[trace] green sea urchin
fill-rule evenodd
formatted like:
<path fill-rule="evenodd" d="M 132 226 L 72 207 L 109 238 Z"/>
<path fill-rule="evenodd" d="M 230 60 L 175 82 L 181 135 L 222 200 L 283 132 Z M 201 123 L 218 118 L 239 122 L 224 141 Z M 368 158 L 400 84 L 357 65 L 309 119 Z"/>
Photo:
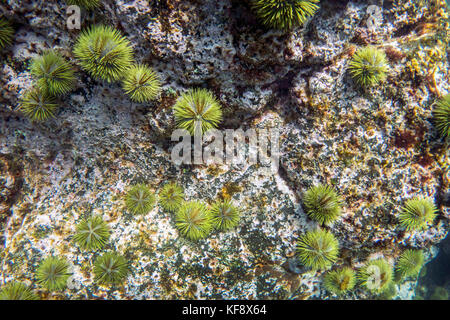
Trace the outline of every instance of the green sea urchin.
<path fill-rule="evenodd" d="M 72 67 L 61 55 L 54 51 L 49 51 L 40 56 L 34 58 L 31 65 L 31 74 L 36 77 L 40 88 L 44 91 L 48 91 L 52 95 L 61 95 L 67 93 L 73 89 L 76 80 L 74 71 Z"/>
<path fill-rule="evenodd" d="M 122 283 L 128 274 L 128 263 L 124 257 L 116 253 L 112 252 L 108 252 L 97 258 L 94 264 L 95 281 L 101 284 L 105 284 L 116 285 Z"/>
<path fill-rule="evenodd" d="M 50 256 L 41 262 L 37 270 L 36 276 L 37 278 L 37 282 L 47 289 L 51 291 L 59 290 L 63 290 L 67 285 L 67 281 L 71 275 L 69 271 L 69 265 L 67 261 L 63 259 L 58 257 Z"/>
<path fill-rule="evenodd" d="M 327 290 L 332 293 L 337 295 L 341 295 L 353 289 L 356 283 L 356 279 L 354 271 L 350 268 L 346 267 L 341 269 L 328 272 L 324 277 L 324 285 Z"/>
<path fill-rule="evenodd" d="M 340 217 L 341 213 L 341 201 L 335 191 L 330 187 L 326 185 L 319 184 L 319 185 L 312 187 L 306 191 L 303 200 L 306 210 L 307 214 L 313 219 L 317 221 L 322 224 L 328 224 L 334 221 Z"/>
<path fill-rule="evenodd" d="M 10 282 L 3 286 L 1 290 L 0 291 L 0 300 L 37 300 L 39 299 L 37 295 L 33 293 L 33 292 L 29 287 L 22 283 L 18 282 Z"/>
<path fill-rule="evenodd" d="M 408 200 L 405 204 L 399 216 L 400 225 L 408 231 L 425 229 L 428 224 L 432 223 L 436 215 L 437 209 L 432 200 L 430 199 L 420 197 L 416 197 L 416 198 Z"/>
<path fill-rule="evenodd" d="M 442 98 L 437 102 L 436 101 L 435 107 L 433 111 L 434 122 L 437 130 L 442 138 L 446 139 L 450 139 L 450 94 L 448 94 Z"/>
<path fill-rule="evenodd" d="M 165 184 L 159 193 L 159 202 L 163 208 L 169 211 L 174 211 L 178 209 L 184 200 L 184 192 L 183 188 L 173 181 L 169 183 Z"/>
<path fill-rule="evenodd" d="M 284 30 L 289 29 L 296 25 L 303 25 L 307 19 L 315 14 L 319 7 L 317 4 L 320 0 L 252 0 L 252 6 L 260 20 L 266 26 Z"/>
<path fill-rule="evenodd" d="M 144 65 L 134 65 L 126 71 L 124 79 L 122 81 L 123 88 L 128 95 L 129 95 L 131 100 L 140 103 L 149 101 L 153 99 L 157 96 L 161 89 L 161 85 L 160 80 L 158 74 L 148 67 Z"/>
<path fill-rule="evenodd" d="M 211 212 L 213 219 L 214 226 L 219 230 L 225 231 L 229 230 L 233 228 L 238 224 L 240 217 L 240 212 L 238 208 L 233 205 L 229 199 L 225 199 L 224 201 L 218 201 L 214 203 L 211 209 Z"/>
<path fill-rule="evenodd" d="M 210 91 L 203 89 L 193 89 L 183 94 L 177 101 L 173 108 L 176 123 L 178 128 L 185 129 L 193 136 L 196 132 L 201 135 L 208 131 L 209 129 L 216 128 L 222 118 L 222 111 L 219 103 Z"/>
<path fill-rule="evenodd" d="M 296 249 L 297 256 L 302 264 L 314 270 L 325 269 L 329 267 L 337 260 L 339 252 L 339 244 L 333 234 L 325 230 L 317 230 L 313 231 L 310 231 L 300 237 L 297 243 L 297 251 Z"/>
<path fill-rule="evenodd" d="M 115 29 L 111 27 L 101 25 L 92 27 L 81 34 L 76 43 L 73 51 L 75 56 L 79 61 L 81 67 L 96 79 L 102 79 L 108 82 L 113 82 L 122 79 L 126 72 L 131 66 L 133 59 L 133 51 L 130 42 Z"/>
<path fill-rule="evenodd" d="M 357 277 L 360 281 L 363 286 L 369 290 L 375 293 L 381 293 L 387 289 L 388 289 L 393 280 L 393 268 L 386 260 L 382 259 L 377 259 L 369 262 L 363 267 L 359 271 Z"/>
<path fill-rule="evenodd" d="M 416 276 L 420 273 L 420 271 L 424 264 L 424 256 L 422 250 L 413 250 L 409 249 L 402 253 L 399 258 L 396 265 L 395 269 L 398 274 L 403 277 Z"/>
<path fill-rule="evenodd" d="M 127 208 L 131 213 L 136 214 L 146 214 L 151 211 L 155 203 L 156 199 L 155 195 L 149 188 L 149 187 L 144 184 L 137 184 L 131 188 L 128 192 L 126 196 L 125 203 Z"/>
<path fill-rule="evenodd" d="M 54 117 L 56 110 L 58 106 L 54 97 L 49 94 L 48 91 L 37 88 L 32 88 L 25 93 L 19 105 L 18 110 L 19 110 L 32 121 L 43 121 Z"/>
<path fill-rule="evenodd" d="M 96 8 L 100 6 L 101 0 L 66 0 L 67 4 L 72 5 L 76 5 L 85 8 L 89 10 Z"/>
<path fill-rule="evenodd" d="M 99 216 L 94 216 L 82 220 L 76 227 L 76 233 L 74 237 L 74 241 L 84 250 L 96 250 L 100 249 L 104 247 L 108 241 L 110 236 L 110 230 L 106 222 Z"/>
<path fill-rule="evenodd" d="M 197 201 L 190 201 L 188 202 L 184 202 L 178 209 L 175 216 L 175 222 L 178 229 L 181 234 L 185 237 L 191 240 L 196 240 L 204 238 L 212 231 L 213 225 L 213 220 L 210 212 L 204 204 Z"/>
<path fill-rule="evenodd" d="M 0 18 L 0 49 L 11 43 L 12 38 L 14 34 L 14 29 L 13 29 L 8 21 L 2 18 Z"/>
<path fill-rule="evenodd" d="M 397 296 L 398 292 L 394 281 L 392 281 L 389 285 L 377 298 L 377 299 L 382 300 L 393 300 L 394 297 Z"/>
<path fill-rule="evenodd" d="M 371 46 L 359 49 L 354 55 L 349 65 L 350 74 L 357 83 L 362 86 L 367 87 L 373 86 L 384 80 L 386 77 L 386 73 L 388 69 L 387 64 L 387 60 L 385 52 Z"/>

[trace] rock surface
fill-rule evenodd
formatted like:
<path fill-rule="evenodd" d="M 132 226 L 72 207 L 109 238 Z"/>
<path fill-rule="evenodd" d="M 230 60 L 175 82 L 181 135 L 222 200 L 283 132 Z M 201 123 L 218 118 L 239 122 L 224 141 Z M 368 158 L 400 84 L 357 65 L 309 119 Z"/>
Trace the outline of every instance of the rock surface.
<path fill-rule="evenodd" d="M 441 195 L 450 193 L 449 148 L 438 136 L 431 119 L 432 104 L 437 97 L 449 92 L 447 46 L 448 19 L 443 1 L 432 1 L 434 5 L 402 0 L 384 1 L 382 26 L 373 31 L 367 29 L 367 7 L 379 1 L 321 1 L 321 10 L 305 25 L 286 32 L 265 29 L 258 22 L 247 1 L 220 0 L 104 1 L 102 7 L 91 12 L 82 12 L 82 27 L 100 23 L 116 26 L 132 42 L 137 61 L 150 64 L 163 79 L 163 92 L 156 101 L 146 104 L 131 103 L 119 85 L 97 82 L 79 69 L 77 90 L 63 98 L 56 118 L 42 123 L 32 123 L 16 110 L 20 95 L 33 84 L 28 65 L 34 56 L 49 48 L 56 49 L 77 65 L 71 50 L 80 31 L 66 28 L 66 5 L 63 1 L 9 0 L 0 5 L 6 17 L 13 21 L 16 32 L 13 44 L 1 52 L 0 83 L 2 90 L 0 97 L 0 221 L 3 229 L 0 262 L 0 273 L 3 283 L 15 279 L 32 285 L 42 298 L 61 299 L 309 299 L 337 298 L 322 288 L 322 272 L 312 272 L 297 264 L 294 254 L 298 236 L 319 226 L 307 217 L 302 208 L 302 195 L 311 186 L 320 182 L 334 186 L 344 200 L 344 215 L 328 229 L 339 239 L 341 249 L 338 264 L 359 268 L 369 259 L 384 256 L 392 265 L 405 248 L 423 248 L 429 261 L 436 255 L 434 248 L 447 234 L 449 222 L 448 208 Z M 178 95 L 192 87 L 206 87 L 214 92 L 224 108 L 224 120 L 219 129 L 279 128 L 281 136 L 280 169 L 275 175 L 260 165 L 175 166 L 169 157 L 174 144 L 170 139 L 174 124 L 171 108 Z M 124 196 L 130 185 L 141 181 L 148 184 L 157 192 L 168 180 L 175 180 L 185 188 L 186 198 L 211 203 L 217 199 L 229 197 L 241 208 L 242 219 L 234 231 L 216 233 L 193 244 L 179 236 L 171 215 L 158 205 L 146 216 L 134 216 L 125 209 Z M 113 232 L 107 250 L 117 250 L 129 260 L 131 271 L 124 285 L 112 287 L 98 285 L 93 281 L 92 264 L 99 252 L 83 253 L 72 241 L 76 223 L 89 214 L 99 214 L 108 222 Z M 355 49 L 368 44 L 376 45 L 386 51 L 390 60 L 389 76 L 383 84 L 370 90 L 361 90 L 347 73 L 348 61 Z M 405 200 L 419 195 L 439 199 L 440 214 L 429 229 L 419 232 L 405 232 L 398 224 L 397 216 Z M 41 260 L 51 254 L 62 256 L 72 263 L 73 276 L 67 290 L 50 294 L 35 284 L 35 271 Z M 398 283 L 396 298 L 411 299 L 414 295 L 414 280 Z M 371 294 L 359 287 L 345 297 L 349 299 L 373 298 Z"/>

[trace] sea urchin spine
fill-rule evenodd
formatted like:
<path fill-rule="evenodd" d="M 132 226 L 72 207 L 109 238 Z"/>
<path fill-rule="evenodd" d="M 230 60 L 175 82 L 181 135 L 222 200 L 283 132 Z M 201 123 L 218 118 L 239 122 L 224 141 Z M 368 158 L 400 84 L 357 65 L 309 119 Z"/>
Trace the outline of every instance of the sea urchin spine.
<path fill-rule="evenodd" d="M 337 295 L 341 295 L 353 289 L 355 285 L 356 281 L 355 272 L 350 268 L 346 267 L 341 269 L 328 272 L 324 277 L 324 285 L 326 289 L 332 293 Z"/>
<path fill-rule="evenodd" d="M 313 219 L 317 221 L 321 224 L 329 224 L 339 218 L 341 214 L 341 201 L 339 197 L 334 190 L 330 187 L 326 185 L 319 184 L 319 185 L 312 187 L 306 191 L 303 200 L 306 210 L 307 214 Z"/>
<path fill-rule="evenodd" d="M 178 209 L 184 200 L 184 192 L 183 188 L 173 181 L 169 183 L 165 184 L 159 193 L 159 202 L 162 207 L 167 210 L 172 212 Z"/>
<path fill-rule="evenodd" d="M 156 198 L 152 191 L 144 184 L 137 184 L 130 189 L 127 194 L 125 201 L 127 209 L 134 214 L 146 214 L 151 211 L 155 203 Z"/>
<path fill-rule="evenodd" d="M 310 231 L 300 237 L 297 243 L 297 256 L 302 264 L 314 270 L 325 269 L 329 267 L 337 260 L 339 252 L 339 243 L 331 232 L 324 230 L 316 230 L 314 231 Z"/>
<path fill-rule="evenodd" d="M 399 216 L 400 225 L 408 231 L 425 229 L 424 228 L 433 221 L 436 215 L 437 209 L 432 200 L 426 198 L 416 197 L 418 198 L 411 199 L 406 202 Z"/>
<path fill-rule="evenodd" d="M 50 256 L 41 262 L 37 270 L 37 274 L 36 275 L 38 283 L 39 283 L 47 289 L 51 291 L 59 290 L 63 290 L 67 285 L 67 281 L 71 275 L 69 271 L 69 265 L 67 261 L 63 259 L 58 257 Z"/>
<path fill-rule="evenodd" d="M 260 20 L 266 26 L 284 30 L 289 29 L 296 25 L 303 25 L 307 19 L 315 14 L 319 7 L 317 4 L 320 0 L 252 0 L 252 6 Z"/>
<path fill-rule="evenodd" d="M 149 101 L 153 99 L 157 96 L 161 89 L 161 85 L 160 80 L 158 74 L 148 67 L 144 65 L 134 65 L 126 71 L 124 79 L 122 81 L 122 85 L 125 92 L 129 95 L 131 100 L 140 103 Z"/>
<path fill-rule="evenodd" d="M 370 87 L 375 85 L 382 81 L 386 78 L 386 73 L 388 69 L 387 64 L 387 60 L 386 56 L 384 52 L 374 47 L 369 46 L 358 50 L 354 55 L 349 65 L 349 70 L 351 75 L 356 82 L 360 85 L 364 87 Z"/>
<path fill-rule="evenodd" d="M 229 199 L 225 199 L 224 201 L 219 201 L 213 204 L 211 211 L 212 216 L 215 227 L 219 230 L 225 231 L 230 230 L 235 227 L 238 223 L 240 218 L 240 212 L 238 208 L 233 205 Z"/>
<path fill-rule="evenodd" d="M 210 91 L 203 89 L 194 89 L 183 94 L 177 101 L 173 108 L 176 123 L 178 128 L 187 130 L 192 135 L 202 135 L 210 129 L 217 128 L 217 126 L 220 122 L 222 118 L 222 111 L 219 103 Z"/>
<path fill-rule="evenodd" d="M 133 59 L 133 51 L 130 42 L 115 29 L 111 27 L 102 25 L 92 27 L 81 34 L 76 43 L 73 51 L 75 56 L 78 60 L 81 67 L 96 79 L 102 79 L 108 82 L 113 82 L 122 79 L 131 66 Z"/>
<path fill-rule="evenodd" d="M 127 276 L 128 272 L 128 264 L 125 258 L 117 253 L 112 252 L 108 252 L 97 258 L 94 264 L 95 281 L 100 284 L 104 284 L 115 285 L 122 283 Z"/>
<path fill-rule="evenodd" d="M 191 201 L 189 202 L 184 202 L 179 208 L 176 213 L 175 219 L 176 225 L 180 233 L 185 237 L 191 240 L 196 240 L 204 238 L 212 231 L 213 225 L 213 221 L 211 213 L 204 204 L 197 201 Z"/>
<path fill-rule="evenodd" d="M 109 239 L 110 235 L 110 230 L 107 224 L 103 220 L 100 216 L 94 216 L 82 220 L 76 227 L 76 233 L 74 237 L 74 241 L 84 250 L 95 250 L 100 249 L 105 246 Z"/>

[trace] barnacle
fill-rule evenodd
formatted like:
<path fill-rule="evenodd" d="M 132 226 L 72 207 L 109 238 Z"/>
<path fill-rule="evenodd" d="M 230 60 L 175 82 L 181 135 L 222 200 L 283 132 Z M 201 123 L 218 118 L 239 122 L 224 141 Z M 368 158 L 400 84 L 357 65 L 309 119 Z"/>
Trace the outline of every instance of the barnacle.
<path fill-rule="evenodd" d="M 66 0 L 67 4 L 72 5 L 76 5 L 82 7 L 83 7 L 89 10 L 100 6 L 101 0 Z"/>
<path fill-rule="evenodd" d="M 306 210 L 307 214 L 313 219 L 317 221 L 322 224 L 328 224 L 334 221 L 340 217 L 341 213 L 341 201 L 339 197 L 334 190 L 330 187 L 326 185 L 318 184 L 320 185 L 314 186 L 307 190 L 303 198 L 303 200 Z"/>
<path fill-rule="evenodd" d="M 31 74 L 37 78 L 37 82 L 41 90 L 47 91 L 52 95 L 59 95 L 64 94 L 72 90 L 76 80 L 74 71 L 71 65 L 58 53 L 52 50 L 44 53 L 44 54 L 33 59 L 31 66 Z"/>
<path fill-rule="evenodd" d="M 425 229 L 427 225 L 433 221 L 436 215 L 437 209 L 432 200 L 430 199 L 420 197 L 416 197 L 416 198 L 408 200 L 405 204 L 399 216 L 400 225 L 408 231 Z"/>
<path fill-rule="evenodd" d="M 113 285 L 122 283 L 128 274 L 128 263 L 124 257 L 114 252 L 107 252 L 95 260 L 94 267 L 95 281 L 100 284 L 109 284 Z"/>
<path fill-rule="evenodd" d="M 339 295 L 343 294 L 353 289 L 356 283 L 356 279 L 354 271 L 351 268 L 345 267 L 344 268 L 328 272 L 324 277 L 324 285 L 327 290 L 334 294 Z"/>
<path fill-rule="evenodd" d="M 404 277 L 413 276 L 418 275 L 424 263 L 424 256 L 422 251 L 418 250 L 410 250 L 412 249 L 404 251 L 399 258 L 395 269 L 397 273 Z"/>
<path fill-rule="evenodd" d="M 8 21 L 2 18 L 0 18 L 0 49 L 7 45 L 11 43 L 12 38 L 14 34 L 14 29 L 13 29 Z"/>
<path fill-rule="evenodd" d="M 133 59 L 133 51 L 130 42 L 115 29 L 108 26 L 98 25 L 86 30 L 80 35 L 76 43 L 73 51 L 75 56 L 78 60 L 82 68 L 95 78 L 105 80 L 108 82 L 113 82 L 122 79 L 126 72 L 131 66 Z"/>
<path fill-rule="evenodd" d="M 212 231 L 213 225 L 213 221 L 211 213 L 203 203 L 196 201 L 190 201 L 188 202 L 184 202 L 178 209 L 175 216 L 175 222 L 176 226 L 181 234 L 185 237 L 191 240 L 196 240 L 204 238 Z"/>
<path fill-rule="evenodd" d="M 161 86 L 160 82 L 159 77 L 152 69 L 144 65 L 134 65 L 126 71 L 124 79 L 122 80 L 122 84 L 123 88 L 133 101 L 138 102 L 146 102 L 155 98 L 161 90 Z"/>
<path fill-rule="evenodd" d="M 317 4 L 320 0 L 252 0 L 252 6 L 262 23 L 267 26 L 279 29 L 289 29 L 296 25 L 302 25 L 307 19 L 315 14 L 319 7 Z"/>
<path fill-rule="evenodd" d="M 387 289 L 388 289 L 393 280 L 393 268 L 386 260 L 382 259 L 377 259 L 369 262 L 359 270 L 357 277 L 360 281 L 363 286 L 369 290 L 375 293 L 381 293 Z"/>
<path fill-rule="evenodd" d="M 1 290 L 0 291 L 0 300 L 37 300 L 39 299 L 37 295 L 33 293 L 33 292 L 29 287 L 22 283 L 13 281 L 15 282 L 10 282 L 3 286 Z"/>
<path fill-rule="evenodd" d="M 224 201 L 218 201 L 212 205 L 211 212 L 213 219 L 213 221 L 215 228 L 225 231 L 234 228 L 238 224 L 240 217 L 240 212 L 238 208 L 233 205 L 229 199 L 225 199 Z"/>
<path fill-rule="evenodd" d="M 125 201 L 127 209 L 134 214 L 145 214 L 149 212 L 153 207 L 155 203 L 156 198 L 152 191 L 144 184 L 137 184 L 130 189 L 127 194 Z"/>
<path fill-rule="evenodd" d="M 173 108 L 176 123 L 179 128 L 188 130 L 191 135 L 197 134 L 201 135 L 210 129 L 217 127 L 222 118 L 222 111 L 219 103 L 210 91 L 203 89 L 193 89 L 183 94 L 177 101 Z"/>
<path fill-rule="evenodd" d="M 58 106 L 54 97 L 46 90 L 41 89 L 37 87 L 29 90 L 24 94 L 18 107 L 18 111 L 19 110 L 32 121 L 43 121 L 54 117 L 56 110 Z"/>
<path fill-rule="evenodd" d="M 436 128 L 441 136 L 445 139 L 450 138 L 450 94 L 447 94 L 435 104 L 435 107 L 433 111 L 434 120 Z"/>
<path fill-rule="evenodd" d="M 53 256 L 50 256 L 41 262 L 36 272 L 37 282 L 47 289 L 51 291 L 58 290 L 62 290 L 66 287 L 67 281 L 71 275 L 69 271 L 69 265 L 67 261 L 61 258 Z"/>
<path fill-rule="evenodd" d="M 184 200 L 184 192 L 183 188 L 173 181 L 169 183 L 165 184 L 159 193 L 159 202 L 163 208 L 169 211 L 174 211 L 179 208 Z"/>
<path fill-rule="evenodd" d="M 385 53 L 383 51 L 371 46 L 359 49 L 354 55 L 349 65 L 349 70 L 351 75 L 356 82 L 360 85 L 366 87 L 374 86 L 386 78 L 386 73 L 388 69 L 387 64 L 387 59 Z"/>
<path fill-rule="evenodd" d="M 74 237 L 74 241 L 84 250 L 95 250 L 100 249 L 105 246 L 109 239 L 110 235 L 110 230 L 108 226 L 104 220 L 99 216 L 94 216 L 82 220 L 76 227 L 76 233 Z"/>
<path fill-rule="evenodd" d="M 297 245 L 297 251 L 296 249 L 297 256 L 302 264 L 314 270 L 321 269 L 325 269 L 329 267 L 337 260 L 339 252 L 339 244 L 337 240 L 331 232 L 324 230 L 317 230 L 313 231 L 310 231 L 298 238 Z"/>

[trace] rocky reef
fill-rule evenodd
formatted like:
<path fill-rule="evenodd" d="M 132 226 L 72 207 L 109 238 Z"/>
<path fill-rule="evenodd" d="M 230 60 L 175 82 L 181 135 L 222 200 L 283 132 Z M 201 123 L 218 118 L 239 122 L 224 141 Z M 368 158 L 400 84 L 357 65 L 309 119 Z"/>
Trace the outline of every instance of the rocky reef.
<path fill-rule="evenodd" d="M 131 102 L 119 84 L 94 79 L 80 67 L 72 51 L 81 31 L 67 28 L 66 1 L 8 0 L 0 3 L 1 13 L 15 28 L 13 43 L 0 50 L 0 224 L 1 228 L 0 285 L 17 280 L 31 287 L 40 299 L 414 299 L 417 276 L 395 280 L 388 295 L 371 292 L 360 285 L 338 297 L 327 290 L 322 282 L 327 270 L 309 270 L 296 259 L 296 244 L 300 235 L 320 227 L 331 232 L 339 242 L 339 256 L 332 268 L 347 266 L 357 271 L 368 261 L 381 257 L 393 266 L 405 249 L 422 249 L 426 262 L 436 257 L 438 244 L 446 237 L 449 225 L 450 164 L 448 142 L 440 136 L 433 122 L 433 104 L 449 92 L 449 24 L 447 3 L 441 0 L 418 1 L 402 0 L 321 0 L 316 14 L 301 25 L 282 31 L 262 25 L 248 0 L 103 0 L 95 10 L 81 10 L 81 28 L 101 24 L 115 27 L 130 41 L 136 61 L 151 66 L 161 79 L 161 92 L 153 102 Z M 183 92 L 198 87 L 210 89 L 221 104 L 224 118 L 218 129 L 278 128 L 280 132 L 280 168 L 275 174 L 260 164 L 176 165 L 171 160 L 171 135 L 176 126 L 172 107 Z M 240 221 L 233 230 L 213 232 L 205 238 L 192 242 L 179 234 L 172 214 L 157 203 L 147 214 L 136 215 L 127 210 L 124 198 L 133 184 L 145 183 L 156 193 L 170 180 L 183 187 L 185 200 L 197 200 L 210 205 L 219 200 L 230 199 L 241 211 Z M 32 122 L 17 109 L 22 95 L 34 85 L 29 66 L 32 59 L 48 49 L 56 50 L 76 67 L 76 89 L 58 100 L 57 116 L 42 122 Z M 386 53 L 388 68 L 384 81 L 368 89 L 357 85 L 347 68 L 357 49 L 370 45 Z M 333 224 L 322 226 L 306 214 L 302 198 L 310 187 L 322 183 L 333 187 L 342 199 L 342 215 Z M 72 241 L 80 219 L 92 215 L 101 216 L 112 231 L 107 245 L 99 251 L 83 251 Z M 432 198 L 438 210 L 432 223 L 423 230 L 408 231 L 399 224 L 398 216 L 407 200 L 417 197 Z M 129 272 L 122 284 L 108 285 L 96 283 L 93 270 L 96 257 L 110 250 L 120 253 L 129 262 Z M 42 260 L 51 255 L 62 257 L 70 263 L 71 279 L 65 289 L 50 291 L 36 283 L 36 271 Z M 368 28 L 368 6 L 381 7 L 382 21 L 374 28 Z"/>

